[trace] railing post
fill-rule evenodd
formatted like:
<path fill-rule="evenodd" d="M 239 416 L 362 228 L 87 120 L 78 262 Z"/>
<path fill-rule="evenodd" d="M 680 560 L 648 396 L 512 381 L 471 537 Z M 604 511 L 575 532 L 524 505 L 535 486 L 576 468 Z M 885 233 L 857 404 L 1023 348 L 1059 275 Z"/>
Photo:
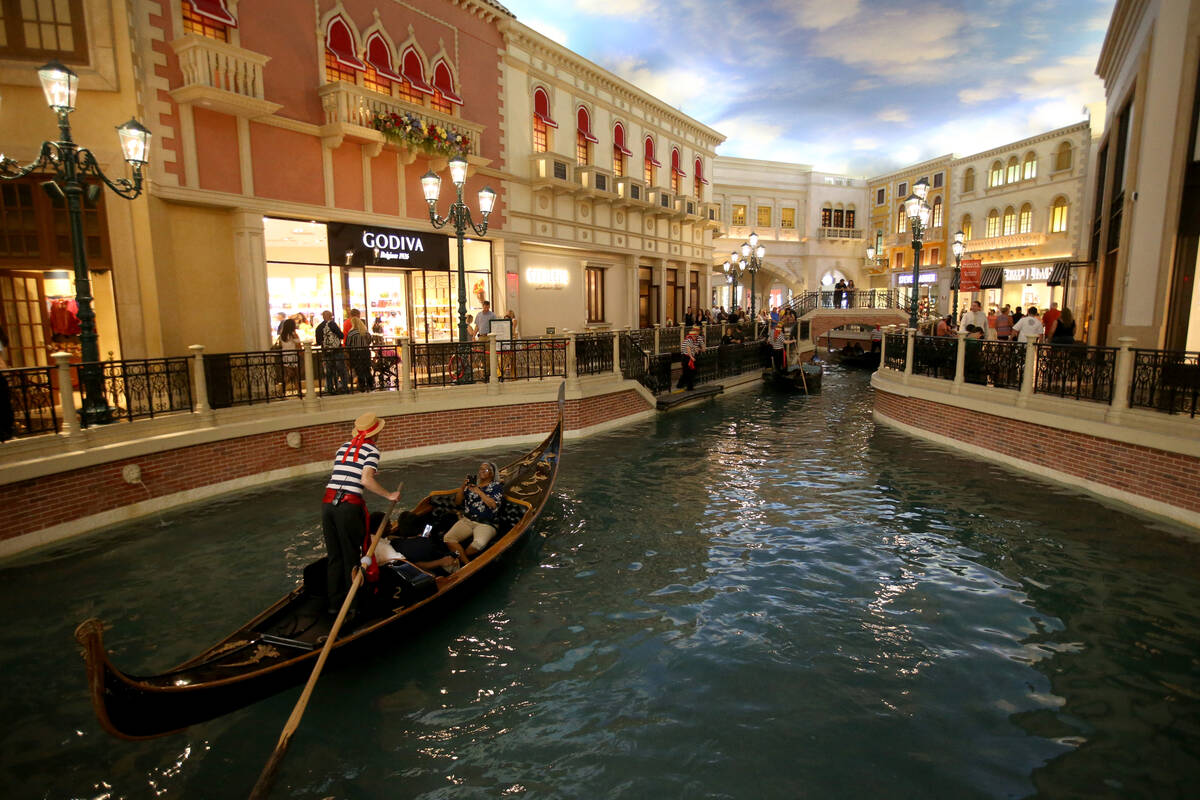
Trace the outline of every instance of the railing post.
<path fill-rule="evenodd" d="M 613 373 L 615 377 L 619 379 L 622 374 L 620 360 L 620 351 L 621 331 L 613 329 Z"/>
<path fill-rule="evenodd" d="M 912 328 L 906 328 L 906 357 L 904 374 L 906 383 L 913 372 L 914 346 L 916 329 Z"/>
<path fill-rule="evenodd" d="M 207 393 L 206 375 L 203 360 L 204 345 L 197 344 L 189 346 L 189 350 L 193 352 L 193 384 L 196 394 L 194 408 L 194 412 L 201 415 L 211 415 L 212 410 L 209 404 Z"/>
<path fill-rule="evenodd" d="M 51 354 L 56 366 L 63 425 L 63 431 L 69 438 L 79 436 L 81 432 L 74 397 L 74 390 L 71 382 L 69 360 L 72 354 L 62 351 Z"/>
<path fill-rule="evenodd" d="M 413 386 L 412 377 L 414 373 L 413 350 L 411 340 L 407 338 L 399 338 L 401 350 L 400 381 L 400 400 L 405 401 L 415 401 L 416 392 Z"/>
<path fill-rule="evenodd" d="M 965 352 L 966 330 L 960 329 L 957 333 L 957 340 L 956 361 L 955 376 L 953 382 L 956 387 L 952 390 L 957 392 L 958 388 L 965 383 Z"/>
<path fill-rule="evenodd" d="M 303 390 L 303 406 L 309 409 L 315 408 L 319 402 L 317 397 L 313 351 L 313 342 L 302 342 L 304 375 Z"/>
<path fill-rule="evenodd" d="M 1038 355 L 1037 345 L 1035 341 L 1031 340 L 1026 342 L 1025 359 L 1022 380 L 1017 401 L 1019 407 L 1025 407 L 1033 395 L 1036 381 L 1036 372 L 1037 366 L 1036 362 Z"/>
<path fill-rule="evenodd" d="M 493 332 L 489 332 L 487 336 L 487 346 L 488 368 L 489 379 L 487 389 L 488 394 L 498 394 L 500 391 L 500 381 L 498 373 L 498 367 L 499 363 L 497 341 L 497 334 Z"/>
<path fill-rule="evenodd" d="M 887 357 L 886 353 L 887 347 L 887 341 L 891 326 L 881 326 L 880 356 L 879 367 L 881 369 L 887 369 Z"/>
<path fill-rule="evenodd" d="M 575 332 L 568 333 L 567 350 L 567 369 L 566 384 L 568 390 L 578 389 L 579 384 L 578 372 L 576 358 L 577 349 Z"/>
<path fill-rule="evenodd" d="M 657 355 L 660 349 L 660 334 L 661 328 L 658 323 L 654 323 L 653 334 L 653 351 L 651 355 Z"/>
<path fill-rule="evenodd" d="M 1113 380 L 1113 394 L 1109 414 L 1118 415 L 1122 412 L 1128 410 L 1132 385 L 1134 355 L 1131 349 L 1136 340 L 1132 337 L 1121 337 L 1117 340 L 1119 348 L 1116 357 Z"/>

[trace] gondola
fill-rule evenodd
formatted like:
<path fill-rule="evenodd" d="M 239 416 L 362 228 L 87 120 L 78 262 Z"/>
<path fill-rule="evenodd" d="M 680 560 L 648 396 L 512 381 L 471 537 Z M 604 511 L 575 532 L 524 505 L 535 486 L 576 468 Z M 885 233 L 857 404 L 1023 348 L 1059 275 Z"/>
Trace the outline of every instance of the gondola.
<path fill-rule="evenodd" d="M 227 714 L 307 680 L 335 618 L 326 609 L 323 559 L 306 569 L 304 582 L 228 636 L 179 666 L 158 675 L 125 675 L 110 662 L 102 638 L 103 623 L 94 617 L 81 623 L 74 634 L 83 649 L 92 704 L 103 729 L 125 740 L 152 738 Z M 331 664 L 386 647 L 441 616 L 446 606 L 465 597 L 487 581 L 485 577 L 527 535 L 548 500 L 557 475 L 563 432 L 564 388 L 560 386 L 557 424 L 542 443 L 498 472 L 505 487 L 496 539 L 469 563 L 449 576 L 435 577 L 402 560 L 383 565 L 379 582 L 352 622 L 344 624 L 329 656 Z M 431 492 L 403 517 L 418 530 L 431 525 L 431 535 L 441 535 L 456 519 L 449 510 L 456 490 Z"/>
<path fill-rule="evenodd" d="M 820 390 L 822 381 L 823 369 L 819 363 L 811 363 L 793 364 L 785 370 L 777 370 L 773 368 L 763 369 L 762 378 L 764 386 L 771 389 L 790 392 L 812 393 Z"/>
<path fill-rule="evenodd" d="M 840 365 L 851 368 L 878 369 L 880 361 L 880 353 L 877 349 L 873 351 L 865 351 L 848 354 L 837 351 L 830 353 L 831 359 L 835 359 Z"/>

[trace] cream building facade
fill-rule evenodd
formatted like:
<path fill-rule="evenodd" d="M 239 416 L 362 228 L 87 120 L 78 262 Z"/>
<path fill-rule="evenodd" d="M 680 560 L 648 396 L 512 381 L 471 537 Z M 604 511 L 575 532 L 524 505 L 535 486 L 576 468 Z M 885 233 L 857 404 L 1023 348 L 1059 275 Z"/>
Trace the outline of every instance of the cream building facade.
<path fill-rule="evenodd" d="M 501 235 L 507 306 L 517 313 L 523 335 L 566 329 L 640 327 L 682 320 L 686 307 L 705 303 L 710 293 L 712 233 L 717 224 L 709 183 L 716 147 L 725 137 L 515 20 L 504 20 L 500 26 L 505 42 L 502 71 L 504 152 L 509 171 L 503 186 L 509 222 Z"/>
<path fill-rule="evenodd" d="M 810 165 L 718 156 L 714 163 L 713 202 L 719 207 L 722 226 L 714 243 L 713 285 L 716 305 L 728 308 L 735 303 L 748 309 L 751 287 L 756 291 L 755 308 L 785 304 L 793 294 L 832 286 L 840 278 L 851 279 L 864 289 L 862 274 L 867 186 L 863 180 L 814 170 Z M 748 276 L 738 280 L 738 298 L 732 297 L 733 287 L 723 270 L 723 264 L 755 232 L 765 250 L 765 264 L 752 283 Z"/>
<path fill-rule="evenodd" d="M 960 305 L 965 310 L 975 298 L 988 307 L 1005 305 L 1046 308 L 1051 299 L 1070 303 L 1079 320 L 1087 320 L 1085 288 L 1091 273 L 1083 258 L 1085 196 L 1092 134 L 1090 122 L 1082 122 L 954 160 L 951 166 L 950 203 L 954 211 L 948 223 L 951 242 L 956 231 L 964 232 L 965 248 L 964 259 L 979 259 L 985 272 L 981 291 L 961 294 Z"/>
<path fill-rule="evenodd" d="M 1200 236 L 1200 0 L 1117 0 L 1096 70 L 1104 83 L 1107 106 L 1104 135 L 1097 145 L 1095 166 L 1090 175 L 1094 198 L 1088 220 L 1089 255 L 1097 264 L 1094 323 L 1090 341 L 1113 345 L 1122 337 L 1131 337 L 1139 347 L 1200 350 L 1200 293 L 1196 287 L 1198 240 Z"/>

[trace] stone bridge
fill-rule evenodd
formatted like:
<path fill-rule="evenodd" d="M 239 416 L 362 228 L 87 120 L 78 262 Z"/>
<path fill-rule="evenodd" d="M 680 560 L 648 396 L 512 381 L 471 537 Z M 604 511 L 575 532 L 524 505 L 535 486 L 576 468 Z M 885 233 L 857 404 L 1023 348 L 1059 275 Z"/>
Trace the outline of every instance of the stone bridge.
<path fill-rule="evenodd" d="M 800 321 L 810 321 L 810 335 L 813 341 L 817 341 L 831 330 L 850 324 L 860 324 L 872 326 L 907 325 L 909 318 L 908 313 L 898 309 L 882 309 L 860 308 L 839 309 L 819 308 L 805 314 Z"/>

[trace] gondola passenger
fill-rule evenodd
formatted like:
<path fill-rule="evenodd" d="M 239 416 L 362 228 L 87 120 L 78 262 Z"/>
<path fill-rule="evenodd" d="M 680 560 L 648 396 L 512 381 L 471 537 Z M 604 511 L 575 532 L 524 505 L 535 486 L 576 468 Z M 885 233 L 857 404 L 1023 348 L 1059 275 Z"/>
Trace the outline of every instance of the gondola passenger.
<path fill-rule="evenodd" d="M 388 491 L 375 479 L 381 455 L 375 441 L 386 422 L 368 411 L 355 420 L 352 438 L 339 447 L 334 459 L 332 473 L 323 498 L 322 525 L 328 559 L 327 586 L 329 608 L 334 614 L 339 610 L 349 590 L 353 568 L 359 565 L 368 531 L 369 516 L 364 495 L 366 489 L 390 501 L 398 501 L 399 491 Z"/>
<path fill-rule="evenodd" d="M 444 543 L 458 558 L 464 566 L 496 536 L 496 516 L 503 498 L 503 485 L 498 478 L 498 472 L 493 462 L 482 462 L 476 476 L 469 476 L 455 495 L 455 501 L 460 507 L 462 516 L 444 535 Z M 464 549 L 463 543 L 469 540 L 470 544 Z"/>

